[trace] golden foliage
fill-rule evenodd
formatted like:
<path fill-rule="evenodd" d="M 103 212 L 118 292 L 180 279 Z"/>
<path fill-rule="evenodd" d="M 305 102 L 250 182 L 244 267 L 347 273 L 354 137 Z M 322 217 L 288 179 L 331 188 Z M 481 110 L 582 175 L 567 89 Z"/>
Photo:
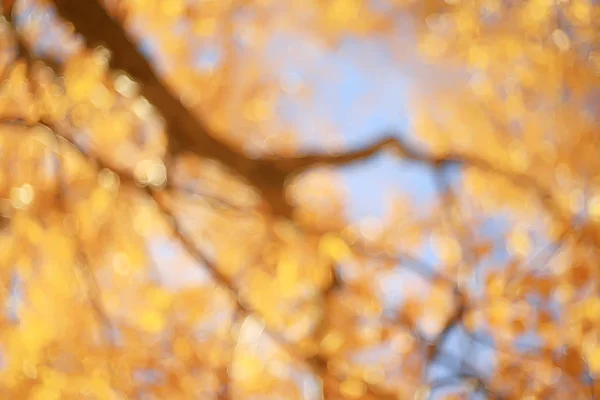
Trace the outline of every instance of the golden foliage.
<path fill-rule="evenodd" d="M 597 265 L 600 241 L 599 123 L 597 109 L 600 69 L 598 46 L 599 5 L 592 1 L 406 0 L 379 2 L 360 0 L 253 1 L 115 0 L 4 0 L 0 32 L 0 246 L 0 396 L 9 399 L 382 399 L 471 398 L 536 399 L 593 398 L 600 385 L 600 302 Z M 408 53 L 417 69 L 427 65 L 451 83 L 418 82 L 410 92 L 410 134 L 423 145 L 414 147 L 397 137 L 378 138 L 357 150 L 306 150 L 300 127 L 282 111 L 289 102 L 310 102 L 318 81 L 285 76 L 286 59 L 299 69 L 313 68 L 315 52 L 330 54 L 342 44 L 354 41 L 382 45 L 389 53 L 389 66 L 404 69 Z M 412 198 L 413 187 L 390 198 L 383 216 L 352 220 L 346 206 L 352 197 L 336 167 L 367 161 L 381 152 L 426 167 L 438 190 L 430 203 Z M 397 44 L 400 31 L 417 50 Z"/>

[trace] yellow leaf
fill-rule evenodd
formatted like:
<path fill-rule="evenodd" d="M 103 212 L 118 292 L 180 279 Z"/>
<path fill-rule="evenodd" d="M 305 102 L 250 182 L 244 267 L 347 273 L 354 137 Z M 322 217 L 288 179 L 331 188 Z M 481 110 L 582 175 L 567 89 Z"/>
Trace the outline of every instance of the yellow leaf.
<path fill-rule="evenodd" d="M 176 357 L 184 362 L 190 358 L 193 354 L 192 348 L 190 344 L 186 339 L 176 338 L 173 344 L 173 351 Z"/>
<path fill-rule="evenodd" d="M 298 287 L 299 270 L 300 266 L 297 259 L 287 251 L 282 256 L 278 264 L 277 269 L 277 277 L 283 294 L 289 294 L 291 295 L 295 288 L 299 288 Z"/>
<path fill-rule="evenodd" d="M 437 249 L 440 257 L 442 261 L 448 264 L 453 265 L 457 264 L 461 260 L 462 254 L 462 250 L 459 242 L 455 239 L 449 236 L 443 235 L 436 238 L 435 243 Z"/>
<path fill-rule="evenodd" d="M 357 23 L 356 16 L 357 18 L 360 7 L 360 0 L 334 0 L 329 3 L 326 15 L 329 23 L 333 28 L 347 28 L 350 24 Z"/>
<path fill-rule="evenodd" d="M 165 310 L 171 305 L 173 301 L 173 295 L 166 290 L 162 288 L 156 287 L 150 287 L 147 292 L 147 297 L 152 307 L 158 310 Z"/>
<path fill-rule="evenodd" d="M 32 400 L 60 400 L 65 397 L 63 397 L 61 390 L 50 386 L 45 385 L 41 385 L 36 387 L 32 392 L 30 397 L 27 397 Z"/>
<path fill-rule="evenodd" d="M 523 229 L 519 228 L 512 233 L 509 237 L 508 244 L 508 250 L 513 254 L 524 257 L 530 253 L 532 249 L 532 242 L 530 237 L 527 231 Z"/>
<path fill-rule="evenodd" d="M 365 383 L 361 381 L 354 379 L 349 379 L 340 384 L 340 391 L 342 395 L 349 399 L 357 399 L 361 397 L 365 394 L 367 389 Z"/>
<path fill-rule="evenodd" d="M 323 338 L 320 344 L 321 351 L 326 355 L 330 355 L 336 352 L 344 343 L 344 339 L 343 335 L 339 332 L 335 331 L 331 331 Z"/>
<path fill-rule="evenodd" d="M 581 305 L 583 310 L 584 317 L 591 321 L 598 321 L 600 318 L 600 298 L 596 297 L 590 297 L 584 301 Z"/>
<path fill-rule="evenodd" d="M 264 369 L 264 362 L 256 355 L 244 351 L 242 354 L 237 355 L 231 366 L 231 372 L 232 376 L 243 388 L 250 389 L 260 387 Z"/>
<path fill-rule="evenodd" d="M 509 322 L 511 314 L 511 303 L 506 299 L 502 298 L 495 301 L 488 307 L 488 321 L 492 327 L 503 327 Z"/>
<path fill-rule="evenodd" d="M 326 234 L 320 239 L 319 244 L 319 249 L 320 253 L 326 256 L 331 257 L 334 261 L 339 262 L 345 260 L 352 255 L 351 251 L 349 247 L 344 240 L 337 236 L 333 234 Z"/>
<path fill-rule="evenodd" d="M 153 310 L 147 310 L 142 312 L 139 319 L 139 323 L 142 328 L 143 329 L 151 333 L 156 333 L 164 329 L 166 322 L 165 316 L 161 313 L 157 311 Z"/>

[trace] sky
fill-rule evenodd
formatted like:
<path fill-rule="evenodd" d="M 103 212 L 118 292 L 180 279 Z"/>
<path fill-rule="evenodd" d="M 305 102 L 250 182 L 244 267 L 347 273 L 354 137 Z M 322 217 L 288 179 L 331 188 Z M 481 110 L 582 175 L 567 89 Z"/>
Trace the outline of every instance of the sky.
<path fill-rule="evenodd" d="M 293 65 L 282 63 L 280 69 L 294 68 L 295 73 L 308 83 L 313 91 L 309 102 L 287 101 L 283 109 L 287 118 L 294 122 L 302 144 L 308 148 L 323 143 L 324 137 L 333 133 L 341 138 L 345 148 L 352 149 L 371 142 L 389 132 L 394 132 L 410 139 L 410 116 L 407 111 L 407 92 L 411 87 L 410 77 L 400 68 L 393 64 L 385 47 L 373 40 L 347 40 L 337 49 L 304 49 L 310 44 L 304 44 L 300 51 L 313 51 L 318 54 L 313 56 L 310 65 L 300 64 L 303 70 Z M 380 154 L 366 163 L 342 168 L 347 187 L 350 193 L 347 214 L 351 220 L 372 216 L 382 216 L 386 195 L 400 191 L 410 193 L 415 200 L 430 199 L 434 194 L 435 188 L 427 169 L 403 162 L 392 156 Z M 295 44 L 288 44 L 289 48 L 296 48 Z M 329 125 L 321 124 L 324 119 Z"/>

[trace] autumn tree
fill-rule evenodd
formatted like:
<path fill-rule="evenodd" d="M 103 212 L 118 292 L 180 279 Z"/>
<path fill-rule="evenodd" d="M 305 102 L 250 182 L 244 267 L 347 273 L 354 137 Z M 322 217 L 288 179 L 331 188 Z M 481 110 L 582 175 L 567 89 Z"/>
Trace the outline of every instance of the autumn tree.
<path fill-rule="evenodd" d="M 272 0 L 4 0 L 0 36 L 0 185 L 1 236 L 0 395 L 10 399 L 591 399 L 600 391 L 600 295 L 599 289 L 600 203 L 598 104 L 600 69 L 600 6 L 592 0 L 329 0 L 278 1 Z M 331 53 L 348 41 L 375 43 L 387 54 L 386 63 L 411 75 L 409 131 L 364 132 L 363 146 L 345 146 L 342 133 L 323 129 L 318 146 L 306 147 L 297 124 L 280 110 L 285 101 L 312 102 L 314 86 L 283 73 L 273 58 L 304 68 L 313 62 L 303 44 Z M 354 220 L 345 210 L 349 197 L 340 174 L 344 168 L 364 168 L 383 153 L 403 167 L 418 166 L 436 191 L 430 202 L 415 200 L 410 189 L 388 198 L 384 215 Z M 375 100 L 354 107 L 368 113 L 381 105 Z"/>

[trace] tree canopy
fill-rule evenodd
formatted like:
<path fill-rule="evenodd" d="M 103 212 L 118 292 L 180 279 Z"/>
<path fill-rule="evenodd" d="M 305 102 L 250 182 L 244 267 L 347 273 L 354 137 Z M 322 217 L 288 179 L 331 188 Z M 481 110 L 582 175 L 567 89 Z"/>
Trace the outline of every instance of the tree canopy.
<path fill-rule="evenodd" d="M 600 93 L 600 4 L 591 0 L 3 0 L 0 28 L 0 242 L 0 396 L 9 399 L 545 399 L 594 399 L 600 388 L 600 238 L 600 152 L 598 100 Z M 317 82 L 306 82 L 293 71 L 315 64 L 308 47 L 331 53 L 351 41 L 375 44 L 385 55 L 386 68 L 412 70 L 414 81 L 409 91 L 409 129 L 365 132 L 361 146 L 349 146 L 324 117 L 314 146 L 307 146 L 298 123 L 286 113 L 286 104 L 313 102 Z M 384 214 L 351 219 L 343 168 L 368 168 L 368 163 L 381 156 L 396 159 L 401 168 L 418 166 L 436 190 L 432 200 L 414 199 L 414 186 L 387 197 Z M 352 106 L 356 113 L 373 114 L 382 101 L 367 99 Z"/>

